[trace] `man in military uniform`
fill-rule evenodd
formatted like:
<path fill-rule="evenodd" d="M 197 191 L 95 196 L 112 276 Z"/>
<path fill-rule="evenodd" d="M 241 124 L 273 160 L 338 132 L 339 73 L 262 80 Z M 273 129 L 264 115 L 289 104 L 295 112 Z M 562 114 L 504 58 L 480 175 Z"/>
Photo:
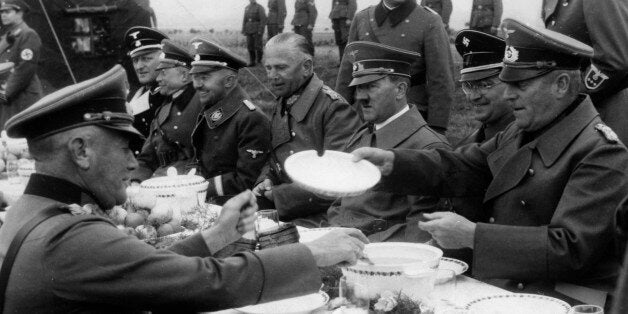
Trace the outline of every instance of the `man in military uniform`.
<path fill-rule="evenodd" d="M 413 110 L 407 102 L 406 91 L 409 86 L 411 63 L 418 57 L 418 53 L 399 49 L 376 43 L 359 41 L 350 43 L 348 48 L 363 51 L 356 59 L 351 86 L 356 86 L 355 100 L 357 105 L 361 107 L 367 124 L 363 125 L 352 137 L 347 144 L 347 151 L 352 151 L 359 147 L 375 147 L 383 149 L 401 148 L 406 149 L 429 149 L 434 148 L 451 149 L 445 137 L 429 128 L 417 110 Z M 329 223 L 334 226 L 354 227 L 359 229 L 374 242 L 389 241 L 418 242 L 423 243 L 431 239 L 428 233 L 417 228 L 417 223 L 422 213 L 436 211 L 439 204 L 438 197 L 398 194 L 379 191 L 368 191 L 362 195 L 342 198 L 339 204 L 331 206 L 327 212 Z"/>
<path fill-rule="evenodd" d="M 370 41 L 420 53 L 421 57 L 416 59 L 412 67 L 411 85 L 408 91 L 408 102 L 415 105 L 420 111 L 430 127 L 439 132 L 444 134 L 448 124 L 450 108 L 453 100 L 452 96 L 454 92 L 453 64 L 448 35 L 439 17 L 430 10 L 418 5 L 415 0 L 382 0 L 378 5 L 372 6 L 357 13 L 350 28 L 349 41 Z M 353 60 L 360 51 L 354 50 L 346 53 L 342 60 L 337 79 L 335 90 L 351 103 L 353 103 L 353 88 L 347 85 L 351 80 Z"/>
<path fill-rule="evenodd" d="M 196 90 L 199 95 L 203 110 L 196 120 L 192 135 L 192 139 L 197 166 L 209 183 L 207 197 L 231 195 L 253 188 L 255 182 L 267 160 L 271 149 L 270 140 L 270 123 L 266 115 L 253 104 L 248 95 L 238 83 L 238 70 L 246 65 L 245 61 L 237 55 L 213 42 L 199 38 L 191 40 L 195 56 L 191 73 Z"/>
<path fill-rule="evenodd" d="M 0 16 L 2 20 L 2 30 L 0 30 L 0 62 L 12 62 L 14 67 L 6 80 L 6 87 L 0 88 L 0 125 L 2 125 L 11 117 L 29 106 L 42 97 L 43 90 L 39 79 L 36 73 L 41 47 L 41 40 L 37 33 L 24 22 L 23 18 L 30 8 L 21 0 L 5 0 L 0 5 Z"/>
<path fill-rule="evenodd" d="M 158 75 L 156 79 L 159 85 L 159 92 L 167 97 L 163 104 L 157 108 L 150 130 L 149 136 L 143 146 L 141 152 L 137 157 L 139 167 L 131 174 L 131 180 L 140 182 L 154 176 L 165 176 L 167 168 L 175 167 L 181 174 L 193 160 L 193 150 L 191 142 L 191 135 L 194 126 L 192 122 L 196 120 L 202 108 L 199 98 L 194 87 L 189 73 L 193 57 L 186 48 L 182 47 L 170 40 L 166 39 L 162 43 L 163 47 L 160 62 L 156 69 Z"/>
<path fill-rule="evenodd" d="M 497 35 L 498 28 L 500 24 L 503 11 L 502 0 L 473 0 L 471 15 L 469 26 L 471 29 L 476 30 L 490 34 Z"/>
<path fill-rule="evenodd" d="M 284 170 L 284 163 L 287 157 L 299 151 L 315 149 L 319 151 L 323 149 L 340 151 L 344 148 L 351 136 L 360 126 L 360 120 L 355 110 L 340 96 L 322 82 L 314 72 L 313 56 L 306 39 L 302 36 L 291 33 L 282 33 L 269 40 L 265 48 L 265 65 L 271 89 L 278 99 L 271 118 L 271 137 L 272 149 L 269 162 L 262 172 L 253 193 L 272 201 L 282 220 L 292 220 L 302 218 L 298 223 L 317 227 L 322 220 L 331 202 L 299 188 L 292 182 Z"/>
<path fill-rule="evenodd" d="M 124 36 L 125 44 L 127 48 L 127 54 L 131 58 L 136 75 L 140 84 L 136 90 L 130 92 L 127 100 L 129 104 L 130 110 L 135 119 L 133 124 L 136 129 L 140 131 L 145 137 L 149 136 L 150 127 L 156 111 L 159 106 L 164 102 L 167 97 L 159 93 L 159 86 L 156 80 L 158 73 L 156 69 L 160 62 L 161 46 L 161 42 L 168 37 L 160 31 L 146 27 L 139 26 L 129 28 Z"/>
<path fill-rule="evenodd" d="M 318 13 L 315 5 L 314 0 L 295 0 L 295 13 L 292 22 L 294 33 L 304 36 L 310 44 L 312 51 L 312 55 L 314 55 L 314 48 L 312 32 L 313 31 Z"/>
<path fill-rule="evenodd" d="M 0 286 L 0 308 L 6 313 L 78 312 L 139 313 L 144 311 L 185 312 L 214 311 L 316 292 L 321 286 L 318 266 L 329 266 L 342 262 L 356 263 L 367 240 L 358 230 L 339 230 L 307 244 L 291 244 L 256 252 L 244 252 L 222 260 L 210 257 L 220 248 L 253 228 L 254 214 L 258 207 L 251 192 L 244 192 L 226 202 L 215 225 L 174 245 L 167 250 L 158 250 L 142 241 L 123 233 L 97 208 L 90 214 L 74 215 L 67 209 L 95 203 L 104 209 L 125 202 L 127 179 L 137 164 L 128 142 L 141 139 L 140 133 L 132 127 L 133 117 L 126 112 L 126 74 L 120 65 L 101 76 L 60 90 L 43 99 L 8 121 L 5 127 L 10 137 L 26 137 L 36 161 L 36 173 L 31 176 L 24 193 L 7 214 L 6 223 L 0 229 L 0 262 L 2 266 Z"/>
<path fill-rule="evenodd" d="M 268 0 L 268 8 L 267 31 L 268 40 L 269 39 L 280 33 L 282 33 L 284 28 L 284 23 L 287 13 L 286 7 L 285 0 Z"/>
<path fill-rule="evenodd" d="M 339 50 L 339 60 L 341 60 L 344 54 L 344 50 L 348 40 L 349 29 L 357 8 L 356 0 L 332 0 L 332 8 L 329 17 L 332 21 L 332 29 L 334 30 L 335 40 Z"/>
<path fill-rule="evenodd" d="M 615 131 L 623 143 L 628 143 L 628 86 L 628 35 L 628 2 L 620 0 L 595 1 L 591 0 L 544 0 L 542 16 L 547 28 L 559 32 L 583 42 L 594 48 L 594 55 L 588 67 L 583 76 L 584 89 L 590 96 L 603 121 Z"/>
<path fill-rule="evenodd" d="M 422 6 L 428 7 L 436 12 L 441 18 L 444 24 L 446 29 L 449 29 L 448 25 L 453 8 L 451 0 L 422 0 L 421 3 Z"/>
<path fill-rule="evenodd" d="M 514 110 L 515 122 L 484 144 L 469 144 L 452 152 L 444 150 L 399 150 L 387 151 L 365 148 L 354 151 L 357 160 L 365 158 L 374 162 L 382 171 L 381 189 L 401 193 L 432 193 L 444 196 L 484 195 L 485 211 L 490 217 L 487 223 L 474 223 L 451 211 L 423 215 L 430 221 L 418 223 L 420 228 L 431 233 L 439 245 L 448 248 L 473 248 L 473 276 L 511 290 L 552 295 L 575 302 L 604 304 L 606 295 L 613 290 L 619 268 L 619 261 L 614 251 L 615 214 L 622 205 L 628 188 L 628 151 L 609 127 L 604 125 L 588 97 L 579 93 L 581 61 L 594 55 L 591 47 L 558 33 L 543 29 L 535 29 L 507 18 L 502 24 L 509 35 L 506 39 L 504 66 L 499 78 L 507 84 L 505 96 Z"/>
<path fill-rule="evenodd" d="M 262 63 L 263 51 L 263 47 L 262 40 L 267 20 L 264 8 L 254 0 L 250 0 L 250 4 L 246 6 L 244 15 L 242 33 L 247 37 L 247 47 L 250 59 L 248 66 L 254 66 L 258 63 Z"/>

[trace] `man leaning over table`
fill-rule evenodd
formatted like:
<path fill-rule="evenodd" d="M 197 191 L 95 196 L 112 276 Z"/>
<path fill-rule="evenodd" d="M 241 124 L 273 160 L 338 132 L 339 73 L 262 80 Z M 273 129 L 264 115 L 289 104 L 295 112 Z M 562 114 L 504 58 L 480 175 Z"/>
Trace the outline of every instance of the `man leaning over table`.
<path fill-rule="evenodd" d="M 615 215 L 628 188 L 628 151 L 609 127 L 603 124 L 588 97 L 578 94 L 580 79 L 579 65 L 582 59 L 591 57 L 592 48 L 566 36 L 547 30 L 537 30 L 508 18 L 503 25 L 507 36 L 503 70 L 499 78 L 507 84 L 505 96 L 514 110 L 515 122 L 492 139 L 482 144 L 469 144 L 454 151 L 440 150 L 397 150 L 387 151 L 370 148 L 362 148 L 354 152 L 356 161 L 363 158 L 375 162 L 384 176 L 378 189 L 412 194 L 421 193 L 451 196 L 484 195 L 484 211 L 490 214 L 489 223 L 473 223 L 461 216 L 450 212 L 441 212 L 423 215 L 430 221 L 418 223 L 420 228 L 429 232 L 443 248 L 473 248 L 473 275 L 510 290 L 554 295 L 574 303 L 579 302 L 604 304 L 606 295 L 613 290 L 619 267 L 618 259 L 614 252 Z"/>
<path fill-rule="evenodd" d="M 427 149 L 434 148 L 451 149 L 445 137 L 430 128 L 417 110 L 407 103 L 406 91 L 409 87 L 411 64 L 421 55 L 417 53 L 377 43 L 356 41 L 347 46 L 348 51 L 356 56 L 353 68 L 353 79 L 350 85 L 355 87 L 355 105 L 360 107 L 367 123 L 357 130 L 347 144 L 347 151 L 351 151 L 359 147 L 375 147 L 383 149 L 401 148 L 410 149 Z M 439 205 L 439 199 L 433 196 L 415 195 L 408 195 L 378 191 L 368 191 L 362 195 L 342 198 L 339 203 L 330 207 L 327 212 L 328 221 L 332 225 L 358 228 L 373 241 L 379 242 L 384 241 L 425 242 L 431 239 L 427 232 L 418 229 L 417 226 L 421 213 L 436 211 Z"/>
<path fill-rule="evenodd" d="M 105 209 L 125 202 L 129 173 L 138 166 L 129 144 L 143 137 L 132 125 L 133 119 L 126 111 L 126 74 L 119 65 L 100 76 L 62 89 L 45 97 L 7 122 L 6 129 L 10 137 L 26 137 L 31 152 L 36 161 L 36 173 L 31 176 L 25 191 L 8 213 L 6 223 L 0 229 L 0 261 L 3 265 L 0 286 L 7 283 L 6 292 L 0 291 L 3 313 L 50 313 L 95 312 L 136 313 L 148 310 L 179 312 L 188 311 L 209 311 L 241 306 L 315 292 L 322 286 L 317 266 L 333 265 L 345 261 L 354 264 L 367 239 L 356 229 L 344 229 L 307 244 L 293 244 L 257 252 L 240 253 L 223 260 L 208 257 L 252 228 L 253 213 L 258 209 L 251 191 L 244 192 L 226 202 L 215 226 L 178 243 L 169 250 L 159 250 L 132 236 L 125 234 L 99 212 L 76 216 L 66 210 L 72 204 L 82 205 L 94 203 Z M 10 268 L 7 256 L 8 248 L 18 232 L 34 218 L 48 217 L 27 234 Z"/>

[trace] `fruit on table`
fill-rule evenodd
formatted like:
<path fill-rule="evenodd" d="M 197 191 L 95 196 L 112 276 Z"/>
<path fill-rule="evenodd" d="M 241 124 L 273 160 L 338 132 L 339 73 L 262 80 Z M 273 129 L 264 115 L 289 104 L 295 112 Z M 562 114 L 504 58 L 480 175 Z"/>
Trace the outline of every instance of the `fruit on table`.
<path fill-rule="evenodd" d="M 155 239 L 157 236 L 157 231 L 154 226 L 146 225 L 140 225 L 135 228 L 135 229 L 137 233 L 137 237 L 140 239 Z"/>
<path fill-rule="evenodd" d="M 144 216 L 143 215 L 136 212 L 137 213 L 128 213 L 126 217 L 125 216 L 125 221 L 124 223 L 126 226 L 134 228 L 140 226 L 144 224 L 146 220 Z"/>
<path fill-rule="evenodd" d="M 152 225 L 157 226 L 162 225 L 168 222 L 172 219 L 173 211 L 171 205 L 167 203 L 163 202 L 157 204 L 151 211 L 150 215 L 147 218 L 148 223 Z"/>
<path fill-rule="evenodd" d="M 114 221 L 114 223 L 119 224 L 124 224 L 126 218 L 128 214 L 126 210 L 120 206 L 115 206 L 110 210 L 108 211 L 108 215 L 110 219 Z"/>

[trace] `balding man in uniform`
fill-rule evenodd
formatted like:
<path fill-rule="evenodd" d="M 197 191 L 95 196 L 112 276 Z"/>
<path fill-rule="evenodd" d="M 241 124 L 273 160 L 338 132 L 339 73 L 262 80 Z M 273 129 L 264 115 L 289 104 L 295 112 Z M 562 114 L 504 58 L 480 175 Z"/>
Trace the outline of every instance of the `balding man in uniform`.
<path fill-rule="evenodd" d="M 497 35 L 499 24 L 500 26 L 503 11 L 502 0 L 473 0 L 471 15 L 469 26 L 472 29 L 494 35 Z"/>
<path fill-rule="evenodd" d="M 286 7 L 285 0 L 268 0 L 268 7 L 267 30 L 267 35 L 269 39 L 280 33 L 282 33 L 284 28 L 284 23 L 287 13 Z"/>
<path fill-rule="evenodd" d="M 382 0 L 379 4 L 367 8 L 357 13 L 352 23 L 349 34 L 349 42 L 356 41 L 369 41 L 416 52 L 422 55 L 413 62 L 412 71 L 412 76 L 408 93 L 408 101 L 417 107 L 431 128 L 443 134 L 447 128 L 454 89 L 453 68 L 453 60 L 450 50 L 449 37 L 439 16 L 430 9 L 417 5 L 416 0 Z M 348 86 L 351 79 L 354 55 L 344 54 L 338 74 L 335 90 L 349 102 L 353 104 L 353 88 Z"/>
<path fill-rule="evenodd" d="M 544 0 L 542 16 L 547 28 L 559 32 L 583 42 L 593 47 L 594 53 L 589 65 L 583 76 L 584 91 L 589 94 L 603 121 L 615 131 L 623 143 L 628 143 L 628 84 L 628 32 L 628 2 L 621 0 L 607 0 L 603 1 L 587 0 Z"/>
<path fill-rule="evenodd" d="M 438 244 L 445 248 L 473 248 L 473 276 L 510 290 L 556 296 L 574 303 L 605 304 L 606 294 L 613 291 L 619 268 L 619 259 L 614 252 L 615 214 L 622 205 L 628 186 L 628 151 L 609 127 L 603 124 L 588 96 L 580 93 L 580 63 L 594 54 L 591 47 L 558 33 L 543 29 L 536 29 L 507 18 L 502 24 L 509 34 L 506 40 L 504 67 L 499 77 L 507 85 L 505 96 L 514 110 L 515 122 L 486 143 L 465 145 L 452 152 L 444 150 L 399 150 L 387 151 L 365 148 L 355 151 L 356 159 L 367 158 L 382 169 L 381 190 L 410 194 L 431 193 L 443 196 L 484 195 L 485 210 L 490 216 L 488 223 L 474 223 L 451 211 L 423 215 L 429 221 L 419 223 L 420 228 L 431 233 Z"/>
<path fill-rule="evenodd" d="M 130 172 L 138 165 L 129 144 L 141 138 L 141 134 L 132 127 L 133 117 L 126 112 L 126 74 L 120 65 L 100 76 L 60 90 L 44 98 L 7 122 L 6 127 L 9 136 L 26 138 L 36 161 L 36 173 L 31 176 L 24 193 L 11 208 L 0 230 L 0 308 L 5 313 L 61 313 L 80 312 L 141 313 L 145 311 L 184 312 L 214 311 L 312 293 L 319 290 L 321 283 L 317 266 L 330 266 L 344 261 L 355 263 L 367 240 L 358 230 L 339 230 L 325 237 L 306 244 L 291 244 L 256 252 L 241 253 L 222 260 L 211 258 L 212 254 L 247 231 L 253 229 L 254 212 L 258 209 L 251 191 L 240 193 L 224 205 L 216 225 L 188 238 L 166 250 L 158 250 L 144 242 L 119 230 L 99 208 L 106 209 L 126 202 L 126 188 Z M 88 204 L 99 204 L 92 212 L 75 215 L 67 209 Z"/>
<path fill-rule="evenodd" d="M 312 34 L 318 14 L 314 0 L 295 0 L 295 13 L 292 22 L 294 33 L 304 36 L 307 40 L 311 46 L 312 50 L 312 55 L 314 55 L 314 49 L 313 36 Z"/>
<path fill-rule="evenodd" d="M 192 135 L 196 166 L 209 183 L 207 193 L 207 197 L 222 197 L 226 195 L 233 195 L 252 188 L 268 159 L 271 148 L 270 141 L 270 122 L 266 115 L 254 105 L 249 96 L 238 82 L 238 71 L 247 64 L 241 57 L 214 42 L 201 38 L 196 38 L 191 41 L 194 57 L 191 73 L 194 86 L 199 96 L 203 108 L 201 114 L 196 118 Z"/>
<path fill-rule="evenodd" d="M 339 60 L 341 60 L 344 54 L 344 50 L 348 40 L 349 33 L 349 29 L 357 8 L 356 0 L 332 0 L 332 8 L 329 17 L 332 21 L 332 29 L 334 30 L 335 40 L 339 50 Z"/>
<path fill-rule="evenodd" d="M 452 14 L 453 8 L 451 0 L 422 0 L 420 5 L 428 7 L 433 10 L 439 15 L 440 15 L 446 29 L 450 29 L 448 27 L 451 14 Z"/>
<path fill-rule="evenodd" d="M 164 102 L 167 97 L 159 92 L 159 85 L 156 79 L 158 74 L 156 69 L 160 62 L 161 48 L 161 42 L 169 37 L 159 31 L 151 28 L 139 26 L 129 28 L 126 33 L 124 38 L 128 56 L 131 58 L 136 75 L 140 85 L 137 89 L 130 92 L 127 100 L 129 104 L 129 109 L 135 119 L 133 124 L 136 129 L 140 131 L 145 137 L 149 136 L 150 128 L 153 118 L 158 107 Z"/>
<path fill-rule="evenodd" d="M 42 97 L 43 92 L 40 80 L 37 75 L 37 64 L 40 56 L 41 40 L 38 34 L 24 22 L 24 16 L 30 9 L 28 5 L 21 0 L 5 0 L 0 5 L 0 15 L 3 27 L 0 31 L 0 62 L 12 62 L 14 67 L 6 80 L 6 86 L 0 93 L 0 98 L 4 99 L 0 104 L 0 125 L 2 125 L 11 117 L 32 104 Z"/>
<path fill-rule="evenodd" d="M 244 15 L 242 33 L 247 37 L 247 45 L 250 61 L 248 66 L 254 66 L 262 61 L 263 53 L 263 46 L 262 41 L 265 27 L 267 22 L 266 17 L 265 9 L 254 0 L 249 0 L 250 4 L 246 6 Z"/>

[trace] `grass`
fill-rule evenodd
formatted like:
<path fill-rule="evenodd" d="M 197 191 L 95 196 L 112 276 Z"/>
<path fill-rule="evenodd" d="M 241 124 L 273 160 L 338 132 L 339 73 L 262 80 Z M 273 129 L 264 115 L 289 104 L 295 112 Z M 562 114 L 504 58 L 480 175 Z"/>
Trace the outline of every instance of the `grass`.
<path fill-rule="evenodd" d="M 316 47 L 315 66 L 315 73 L 329 86 L 334 88 L 338 69 L 338 50 L 333 41 L 333 33 L 314 33 L 314 39 Z M 455 145 L 478 127 L 478 123 L 470 117 L 472 109 L 466 100 L 459 84 L 457 82 L 450 114 L 449 128 L 446 135 L 451 144 Z M 267 84 L 266 73 L 262 66 L 241 69 L 239 77 L 240 83 L 256 104 L 266 113 L 270 115 L 274 102 L 273 96 L 266 88 Z M 248 60 L 245 37 L 238 32 L 233 31 L 213 32 L 202 32 L 198 31 L 194 33 L 171 30 L 167 34 L 177 42 L 186 43 L 197 36 L 213 40 L 224 46 Z M 461 64 L 461 58 L 452 46 L 452 53 L 455 65 L 454 73 L 456 82 L 458 81 Z"/>

